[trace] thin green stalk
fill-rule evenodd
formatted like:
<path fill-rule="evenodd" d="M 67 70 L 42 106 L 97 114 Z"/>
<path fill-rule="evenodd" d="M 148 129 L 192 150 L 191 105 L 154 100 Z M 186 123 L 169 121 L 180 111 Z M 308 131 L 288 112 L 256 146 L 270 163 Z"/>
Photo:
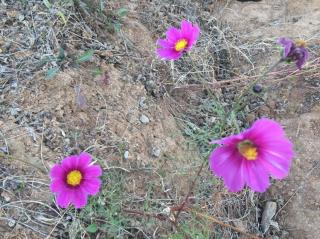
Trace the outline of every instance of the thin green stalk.
<path fill-rule="evenodd" d="M 171 60 L 170 63 L 172 73 L 173 85 L 175 83 L 175 79 L 174 68 L 174 60 Z"/>
<path fill-rule="evenodd" d="M 236 102 L 232 108 L 232 112 L 237 112 L 238 108 L 240 105 L 244 95 L 250 91 L 254 85 L 255 85 L 263 79 L 264 79 L 267 74 L 269 73 L 281 63 L 285 60 L 282 57 L 281 59 L 272 65 L 259 77 L 255 80 L 243 91 L 242 92 L 238 98 Z"/>
<path fill-rule="evenodd" d="M 239 111 L 241 107 L 240 106 L 245 95 L 252 90 L 253 86 L 260 82 L 261 80 L 265 78 L 268 73 L 269 73 L 281 63 L 285 60 L 282 57 L 281 59 L 272 65 L 259 77 L 255 80 L 251 82 L 248 87 L 244 90 L 242 92 L 236 101 L 231 110 L 230 115 L 231 120 L 233 121 L 238 133 L 240 133 L 240 129 L 236 119 L 237 112 Z"/>

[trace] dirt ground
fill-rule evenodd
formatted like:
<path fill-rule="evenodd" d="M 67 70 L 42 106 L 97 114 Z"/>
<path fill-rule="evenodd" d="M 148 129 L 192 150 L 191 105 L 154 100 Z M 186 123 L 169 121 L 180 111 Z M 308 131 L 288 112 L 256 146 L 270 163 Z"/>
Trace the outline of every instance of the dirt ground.
<path fill-rule="evenodd" d="M 289 232 L 289 238 L 318 238 L 320 233 L 319 212 L 319 205 L 320 201 L 319 186 L 320 174 L 319 161 L 320 155 L 318 138 L 320 133 L 319 130 L 320 119 L 319 102 L 320 97 L 319 90 L 320 81 L 319 76 L 319 71 L 317 71 L 315 76 L 309 77 L 302 76 L 294 78 L 287 82 L 282 84 L 277 84 L 269 94 L 268 106 L 267 113 L 279 118 L 286 128 L 286 131 L 295 144 L 296 155 L 293 164 L 291 173 L 287 180 L 272 188 L 265 197 L 265 200 L 275 200 L 278 204 L 277 215 L 276 220 L 279 221 L 281 229 Z M 316 46 L 319 42 L 319 32 L 320 0 L 306 1 L 273 1 L 264 1 L 257 3 L 248 3 L 244 4 L 237 2 L 232 3 L 224 11 L 224 19 L 234 27 L 245 34 L 250 38 L 257 39 L 265 39 L 283 36 L 290 37 L 297 37 L 307 39 L 311 46 Z M 275 105 L 281 101 L 280 97 L 287 106 L 280 112 L 274 111 Z"/>
<path fill-rule="evenodd" d="M 237 194 L 228 193 L 221 182 L 210 174 L 207 169 L 202 172 L 190 199 L 195 206 L 224 222 L 263 238 L 281 239 L 317 238 L 320 232 L 320 171 L 318 162 L 320 158 L 320 93 L 319 58 L 320 1 L 272 0 L 263 0 L 259 2 L 217 1 L 138 1 L 121 0 L 105 6 L 110 11 L 121 7 L 129 9 L 119 32 L 106 31 L 98 20 L 91 20 L 85 12 L 74 13 L 62 10 L 70 8 L 56 1 L 51 10 L 46 9 L 42 1 L 32 1 L 16 4 L 12 1 L 1 1 L 0 6 L 0 104 L 0 182 L 0 233 L 9 238 L 247 238 L 231 229 L 209 224 L 206 235 L 202 220 L 193 219 L 188 213 L 182 213 L 183 225 L 201 233 L 174 237 L 176 230 L 170 223 L 141 218 L 136 215 L 119 216 L 124 208 L 156 213 L 161 213 L 183 201 L 202 161 L 203 153 L 189 137 L 183 125 L 198 127 L 213 116 L 200 117 L 197 110 L 209 97 L 207 85 L 221 81 L 230 81 L 240 78 L 247 82 L 279 56 L 273 40 L 281 36 L 306 39 L 312 57 L 303 72 L 296 72 L 293 66 L 280 66 L 265 81 L 263 94 L 249 102 L 244 122 L 240 122 L 240 126 L 246 126 L 255 119 L 263 116 L 272 117 L 282 122 L 290 139 L 294 142 L 296 154 L 289 177 L 281 182 L 274 182 L 268 191 L 261 195 L 254 195 L 247 191 Z M 75 215 L 81 216 L 81 212 L 69 212 L 57 208 L 50 193 L 48 172 L 51 166 L 67 155 L 85 150 L 91 153 L 106 172 L 103 191 L 92 208 L 103 207 L 110 211 L 119 204 L 121 209 L 112 214 L 94 214 L 91 219 L 86 216 L 78 222 Z M 177 64 L 173 76 L 169 64 L 162 63 L 154 54 L 156 39 L 163 36 L 167 27 L 172 24 L 177 25 L 183 17 L 198 22 L 204 29 L 196 49 L 189 59 L 183 59 Z M 279 224 L 279 228 L 271 227 L 264 235 L 261 230 L 261 214 L 267 201 L 277 202 L 277 212 L 273 219 Z M 82 231 L 93 221 L 105 220 L 119 226 L 113 235 L 109 226 L 92 235 Z M 228 106 L 232 95 L 237 94 L 237 85 L 232 83 L 222 89 L 210 88 Z M 74 64 L 73 58 L 89 49 L 96 49 L 93 58 L 79 65 Z M 46 57 L 58 56 L 61 46 L 66 50 L 66 61 L 45 61 Z M 60 70 L 53 79 L 46 79 L 47 69 L 58 66 Z M 57 12 L 63 11 L 69 23 L 64 25 Z M 118 192 L 117 183 L 122 182 L 117 199 L 107 192 Z M 206 46 L 211 42 L 217 50 Z M 187 65 L 191 58 L 195 65 Z M 94 74 L 98 67 L 100 74 Z M 111 220 L 115 216 L 119 222 Z M 197 73 L 188 74 L 189 70 Z"/>

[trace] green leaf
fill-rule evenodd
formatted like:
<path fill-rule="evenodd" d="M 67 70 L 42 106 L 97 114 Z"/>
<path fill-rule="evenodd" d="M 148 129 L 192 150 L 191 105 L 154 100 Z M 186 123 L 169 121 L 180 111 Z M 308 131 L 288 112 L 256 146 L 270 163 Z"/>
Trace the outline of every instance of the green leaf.
<path fill-rule="evenodd" d="M 57 58 L 58 61 L 63 61 L 65 58 L 65 51 L 61 46 L 59 49 L 59 54 Z"/>
<path fill-rule="evenodd" d="M 80 63 L 85 62 L 90 60 L 93 55 L 95 51 L 93 49 L 89 49 L 91 50 L 88 50 L 83 54 L 78 57 L 76 61 L 78 63 Z"/>
<path fill-rule="evenodd" d="M 117 12 L 118 16 L 122 18 L 126 16 L 128 12 L 128 9 L 124 8 L 120 8 Z"/>
<path fill-rule="evenodd" d="M 121 28 L 121 23 L 120 22 L 116 22 L 113 24 L 114 30 L 116 33 L 119 33 Z"/>
<path fill-rule="evenodd" d="M 97 225 L 94 223 L 92 224 L 90 224 L 86 229 L 87 232 L 92 233 L 96 233 L 98 229 Z"/>
<path fill-rule="evenodd" d="M 67 21 L 65 15 L 60 11 L 58 11 L 57 14 L 61 19 L 64 25 L 68 24 L 67 23 Z"/>
<path fill-rule="evenodd" d="M 55 68 L 50 68 L 47 72 L 47 74 L 45 78 L 46 80 L 50 80 L 54 78 L 57 74 L 59 71 L 59 67 L 53 67 Z"/>
<path fill-rule="evenodd" d="M 101 68 L 97 67 L 92 70 L 92 75 L 95 76 L 99 76 L 103 74 L 103 72 Z"/>
<path fill-rule="evenodd" d="M 48 0 L 43 0 L 44 5 L 49 9 L 51 9 L 52 6 Z"/>

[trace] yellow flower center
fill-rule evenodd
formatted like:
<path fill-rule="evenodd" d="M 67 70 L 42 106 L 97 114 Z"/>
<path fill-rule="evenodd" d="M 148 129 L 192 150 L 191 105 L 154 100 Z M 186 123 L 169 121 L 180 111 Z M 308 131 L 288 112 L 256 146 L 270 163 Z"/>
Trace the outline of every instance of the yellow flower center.
<path fill-rule="evenodd" d="M 306 42 L 302 39 L 300 39 L 295 42 L 295 43 L 297 47 L 305 47 L 306 46 Z"/>
<path fill-rule="evenodd" d="M 177 41 L 175 45 L 175 50 L 179 52 L 180 51 L 184 50 L 186 47 L 188 43 L 185 39 L 180 39 L 182 40 Z"/>
<path fill-rule="evenodd" d="M 70 186 L 75 186 L 79 185 L 82 179 L 82 175 L 80 171 L 76 170 L 72 170 L 74 171 L 69 172 L 67 176 L 67 184 L 72 185 Z"/>
<path fill-rule="evenodd" d="M 250 141 L 249 140 L 245 140 L 237 144 L 239 153 L 248 160 L 256 160 L 258 155 L 257 149 L 254 144 Z"/>

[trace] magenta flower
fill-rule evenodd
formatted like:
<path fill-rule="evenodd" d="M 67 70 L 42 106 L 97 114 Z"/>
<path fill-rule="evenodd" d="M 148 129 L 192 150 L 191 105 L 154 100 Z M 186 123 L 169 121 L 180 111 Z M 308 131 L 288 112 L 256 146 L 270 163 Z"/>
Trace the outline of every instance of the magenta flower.
<path fill-rule="evenodd" d="M 285 38 L 279 38 L 277 42 L 283 46 L 283 60 L 289 62 L 296 62 L 296 65 L 299 70 L 301 70 L 303 65 L 304 65 L 307 60 L 309 56 L 307 49 L 305 47 L 305 43 L 303 40 L 299 40 L 295 42 L 294 43 L 291 39 Z"/>
<path fill-rule="evenodd" d="M 209 158 L 211 171 L 223 179 L 226 186 L 230 191 L 235 192 L 242 190 L 246 184 L 253 190 L 259 192 L 264 192 L 269 186 L 269 174 L 277 179 L 284 179 L 288 174 L 293 154 L 293 144 L 286 138 L 285 133 L 281 126 L 275 121 L 268 119 L 260 119 L 255 122 L 252 127 L 237 135 L 234 135 L 212 142 L 221 145 L 213 151 Z"/>
<path fill-rule="evenodd" d="M 71 202 L 76 208 L 83 208 L 87 203 L 87 195 L 94 195 L 98 193 L 100 188 L 101 182 L 99 178 L 102 173 L 100 166 L 94 165 L 91 162 L 91 155 L 84 152 L 79 155 L 73 155 L 69 156 L 62 160 L 61 165 L 57 164 L 53 166 L 50 173 L 51 181 L 50 189 L 56 196 L 56 200 L 58 205 L 63 208 L 67 208 Z"/>
<path fill-rule="evenodd" d="M 183 53 L 191 49 L 197 40 L 199 36 L 200 32 L 198 25 L 193 26 L 189 21 L 183 20 L 181 23 L 181 29 L 173 28 L 175 27 L 170 27 L 166 34 L 166 39 L 160 39 L 156 42 L 161 47 L 157 49 L 157 53 L 159 57 L 164 59 L 171 60 L 175 60 L 181 57 Z"/>

